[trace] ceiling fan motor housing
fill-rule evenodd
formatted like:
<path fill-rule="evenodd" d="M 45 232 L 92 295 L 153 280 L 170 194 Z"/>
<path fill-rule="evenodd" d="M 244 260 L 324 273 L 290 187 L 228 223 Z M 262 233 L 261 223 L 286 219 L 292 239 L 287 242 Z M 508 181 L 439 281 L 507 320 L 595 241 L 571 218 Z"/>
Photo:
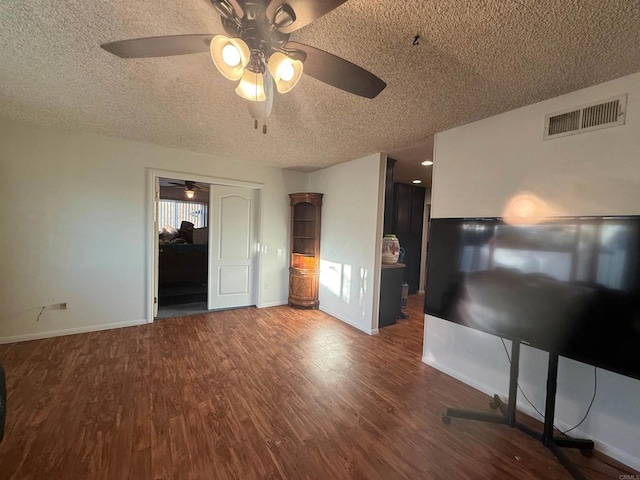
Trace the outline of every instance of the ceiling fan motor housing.
<path fill-rule="evenodd" d="M 223 27 L 228 36 L 241 38 L 250 47 L 252 60 L 246 68 L 257 73 L 264 73 L 266 63 L 273 52 L 278 51 L 285 52 L 285 46 L 289 39 L 289 35 L 278 31 L 280 21 L 290 25 L 295 19 L 295 15 L 292 9 L 286 4 L 281 5 L 276 12 L 273 23 L 266 16 L 266 10 L 264 4 L 257 2 L 248 2 L 243 5 L 244 9 L 244 15 L 241 19 L 234 15 L 230 16 L 223 15 L 221 18 Z"/>

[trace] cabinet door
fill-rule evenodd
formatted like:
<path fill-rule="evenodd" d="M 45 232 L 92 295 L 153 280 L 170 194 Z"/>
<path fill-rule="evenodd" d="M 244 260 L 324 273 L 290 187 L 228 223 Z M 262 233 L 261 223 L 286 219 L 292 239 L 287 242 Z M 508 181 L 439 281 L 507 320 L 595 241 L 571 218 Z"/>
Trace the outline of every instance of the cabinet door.
<path fill-rule="evenodd" d="M 396 232 L 391 233 L 407 232 L 410 231 L 411 221 L 411 186 L 407 184 L 397 183 L 395 185 L 395 197 L 396 227 Z"/>
<path fill-rule="evenodd" d="M 423 228 L 424 200 L 425 202 L 425 191 L 424 187 L 414 186 L 411 189 L 411 232 L 416 233 L 421 233 Z"/>
<path fill-rule="evenodd" d="M 308 273 L 291 271 L 290 274 L 289 297 L 289 302 L 297 306 L 306 307 L 317 307 L 318 277 L 318 273 Z"/>
<path fill-rule="evenodd" d="M 313 277 L 311 276 L 293 274 L 291 277 L 290 292 L 291 296 L 300 299 L 313 299 L 314 287 Z"/>

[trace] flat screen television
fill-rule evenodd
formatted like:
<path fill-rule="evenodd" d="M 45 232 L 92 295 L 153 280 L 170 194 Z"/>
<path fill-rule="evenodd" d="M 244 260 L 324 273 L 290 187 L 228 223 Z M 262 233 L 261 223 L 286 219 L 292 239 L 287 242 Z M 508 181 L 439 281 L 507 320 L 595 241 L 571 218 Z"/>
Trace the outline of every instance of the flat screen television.
<path fill-rule="evenodd" d="M 427 261 L 425 313 L 469 327 L 510 339 L 518 339 L 525 344 L 625 375 L 640 379 L 640 217 L 563 217 L 529 225 L 511 225 L 497 218 L 466 219 L 456 218 L 439 218 L 431 220 Z"/>

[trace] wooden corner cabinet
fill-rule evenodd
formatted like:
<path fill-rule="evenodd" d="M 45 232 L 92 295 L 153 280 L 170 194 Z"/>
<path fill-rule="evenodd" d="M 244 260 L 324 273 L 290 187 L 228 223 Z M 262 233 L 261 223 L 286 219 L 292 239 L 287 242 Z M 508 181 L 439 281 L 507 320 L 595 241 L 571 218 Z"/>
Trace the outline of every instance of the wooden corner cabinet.
<path fill-rule="evenodd" d="M 318 308 L 319 304 L 318 297 L 320 250 L 321 212 L 323 193 L 294 193 L 289 195 L 291 200 L 291 224 L 289 284 L 289 295 L 288 302 L 290 306 L 301 308 Z"/>

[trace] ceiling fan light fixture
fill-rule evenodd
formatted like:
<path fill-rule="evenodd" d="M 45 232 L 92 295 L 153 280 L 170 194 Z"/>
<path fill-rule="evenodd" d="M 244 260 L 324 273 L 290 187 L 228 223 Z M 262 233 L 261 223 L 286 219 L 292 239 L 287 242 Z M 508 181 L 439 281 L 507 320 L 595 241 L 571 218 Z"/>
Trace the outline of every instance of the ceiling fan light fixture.
<path fill-rule="evenodd" d="M 186 198 L 191 199 L 193 199 L 195 195 L 195 191 L 190 189 L 186 189 L 188 190 L 185 190 L 185 194 Z"/>
<path fill-rule="evenodd" d="M 245 69 L 244 73 L 235 91 L 239 96 L 247 100 L 262 102 L 266 100 L 264 85 L 264 76 L 260 73 L 253 72 L 247 69 Z"/>
<path fill-rule="evenodd" d="M 246 66 L 250 59 L 251 54 L 248 46 L 241 38 L 230 38 L 224 35 L 216 35 L 211 42 L 210 48 L 211 56 L 216 67 L 225 78 L 233 81 L 241 79 Z"/>
<path fill-rule="evenodd" d="M 274 91 L 274 87 L 272 79 L 268 69 L 263 73 L 263 85 L 265 96 L 265 101 L 248 101 L 247 104 L 249 112 L 252 118 L 255 119 L 264 121 L 271 114 L 273 103 Z"/>
<path fill-rule="evenodd" d="M 274 52 L 269 59 L 268 64 L 268 68 L 276 84 L 276 87 L 279 93 L 286 93 L 293 89 L 302 76 L 303 70 L 303 63 L 299 60 L 293 59 L 281 52 Z"/>

